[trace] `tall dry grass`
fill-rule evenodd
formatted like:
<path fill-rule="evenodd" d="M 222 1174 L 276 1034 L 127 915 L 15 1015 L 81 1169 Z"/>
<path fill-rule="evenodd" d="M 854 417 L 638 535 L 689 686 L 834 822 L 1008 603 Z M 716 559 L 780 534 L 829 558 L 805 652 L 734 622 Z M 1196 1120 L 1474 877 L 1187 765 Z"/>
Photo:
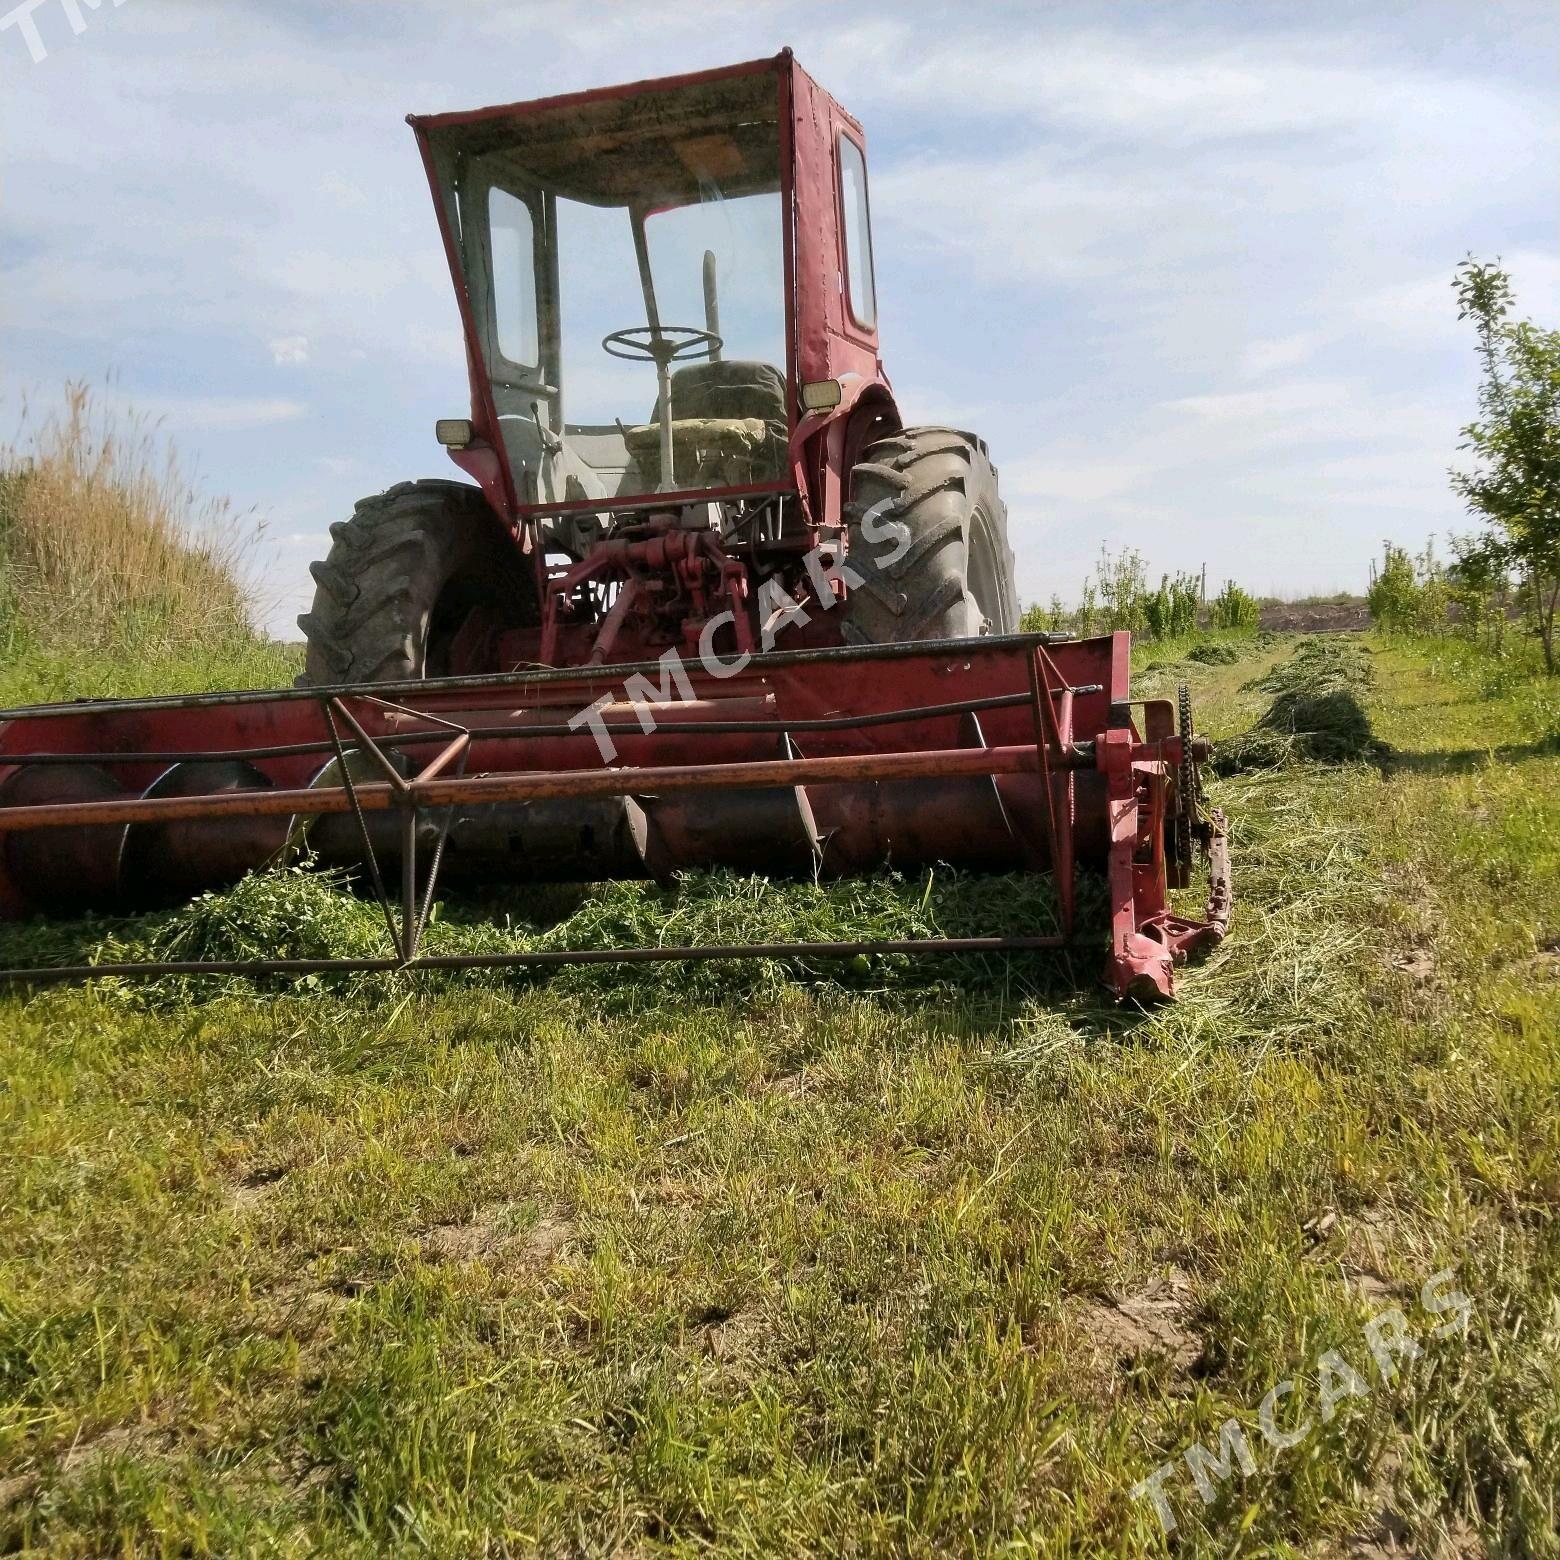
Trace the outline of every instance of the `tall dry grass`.
<path fill-rule="evenodd" d="M 70 384 L 61 406 L 35 420 L 25 408 L 17 440 L 0 448 L 0 620 L 38 646 L 175 655 L 198 649 L 225 647 L 255 637 L 254 601 L 245 583 L 259 531 L 224 500 L 204 497 L 186 476 L 175 449 L 157 424 L 139 415 L 106 409 L 83 384 Z"/>

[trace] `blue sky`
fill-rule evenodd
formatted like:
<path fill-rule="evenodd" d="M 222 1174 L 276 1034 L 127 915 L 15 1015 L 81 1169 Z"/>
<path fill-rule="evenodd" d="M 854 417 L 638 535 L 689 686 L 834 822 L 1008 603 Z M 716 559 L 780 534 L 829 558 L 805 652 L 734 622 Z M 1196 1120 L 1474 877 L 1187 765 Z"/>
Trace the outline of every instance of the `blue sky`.
<path fill-rule="evenodd" d="M 952 421 L 985 434 L 1002 471 L 1025 600 L 1073 595 L 1101 545 L 1140 547 L 1155 569 L 1208 566 L 1261 592 L 1360 587 L 1383 537 L 1416 545 L 1463 523 L 1444 478 L 1476 387 L 1470 335 L 1456 320 L 1449 276 L 1465 251 L 1506 258 L 1524 311 L 1560 323 L 1560 8 L 1551 4 L 938 6 L 855 4 L 530 4 L 523 0 L 278 0 L 77 0 L 78 36 L 64 0 L 41 0 L 32 15 L 49 56 L 34 64 L 19 26 L 0 31 L 0 397 L 8 411 L 74 377 L 100 381 L 162 419 L 207 486 L 266 519 L 268 619 L 286 633 L 310 591 L 306 567 L 357 497 L 412 476 L 454 474 L 431 437 L 434 418 L 465 411 L 462 345 L 426 186 L 403 115 L 510 100 L 768 55 L 785 45 L 868 126 L 885 362 L 910 421 Z"/>

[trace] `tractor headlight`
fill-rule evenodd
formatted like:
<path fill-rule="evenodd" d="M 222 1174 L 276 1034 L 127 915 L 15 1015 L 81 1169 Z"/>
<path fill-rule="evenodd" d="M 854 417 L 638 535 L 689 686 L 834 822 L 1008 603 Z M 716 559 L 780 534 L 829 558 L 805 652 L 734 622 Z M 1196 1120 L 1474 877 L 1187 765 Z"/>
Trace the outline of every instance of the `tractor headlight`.
<path fill-rule="evenodd" d="M 441 419 L 436 422 L 436 439 L 441 445 L 454 450 L 463 450 L 470 447 L 476 437 L 473 423 L 466 419 Z"/>
<path fill-rule="evenodd" d="M 840 405 L 843 398 L 843 387 L 837 378 L 802 384 L 800 394 L 804 408 L 811 413 L 831 410 Z"/>

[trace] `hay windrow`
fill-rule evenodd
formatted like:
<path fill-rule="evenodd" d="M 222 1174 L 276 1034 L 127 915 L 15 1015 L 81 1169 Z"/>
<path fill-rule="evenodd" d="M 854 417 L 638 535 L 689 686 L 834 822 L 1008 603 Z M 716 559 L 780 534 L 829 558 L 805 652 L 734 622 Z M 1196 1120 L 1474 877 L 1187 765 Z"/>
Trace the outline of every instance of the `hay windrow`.
<path fill-rule="evenodd" d="M 1226 665 L 1233 664 L 1240 659 L 1240 653 L 1235 646 L 1223 641 L 1209 641 L 1193 647 L 1187 654 L 1187 661 L 1203 665 Z"/>
<path fill-rule="evenodd" d="M 1278 767 L 1297 762 L 1337 764 L 1358 761 L 1380 761 L 1388 749 L 1376 736 L 1365 704 L 1371 687 L 1371 670 L 1365 649 L 1355 638 L 1321 637 L 1305 640 L 1290 659 L 1249 687 L 1272 694 L 1268 707 L 1251 730 L 1220 744 L 1214 763 L 1217 772 L 1224 775 Z"/>

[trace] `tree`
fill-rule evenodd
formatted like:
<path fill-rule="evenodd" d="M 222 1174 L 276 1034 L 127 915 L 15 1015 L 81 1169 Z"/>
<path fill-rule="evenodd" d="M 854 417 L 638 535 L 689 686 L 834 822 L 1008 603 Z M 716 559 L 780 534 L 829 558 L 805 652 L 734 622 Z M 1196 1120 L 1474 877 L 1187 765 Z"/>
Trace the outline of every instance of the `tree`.
<path fill-rule="evenodd" d="M 1387 541 L 1385 545 L 1383 561 L 1379 569 L 1374 571 L 1367 599 L 1368 609 L 1374 624 L 1390 633 L 1411 633 L 1420 619 L 1421 590 L 1413 559 L 1407 549 Z"/>
<path fill-rule="evenodd" d="M 1488 523 L 1481 546 L 1486 560 L 1516 571 L 1521 576 L 1524 604 L 1540 640 L 1548 673 L 1556 674 L 1556 617 L 1560 602 L 1560 332 L 1509 318 L 1514 302 L 1510 279 L 1498 264 L 1483 264 L 1470 257 L 1458 268 L 1454 280 L 1460 318 L 1474 321 L 1483 376 L 1478 395 L 1480 419 L 1464 428 L 1461 449 L 1470 451 L 1476 462 L 1472 471 L 1451 473 L 1452 484 L 1471 512 Z"/>

